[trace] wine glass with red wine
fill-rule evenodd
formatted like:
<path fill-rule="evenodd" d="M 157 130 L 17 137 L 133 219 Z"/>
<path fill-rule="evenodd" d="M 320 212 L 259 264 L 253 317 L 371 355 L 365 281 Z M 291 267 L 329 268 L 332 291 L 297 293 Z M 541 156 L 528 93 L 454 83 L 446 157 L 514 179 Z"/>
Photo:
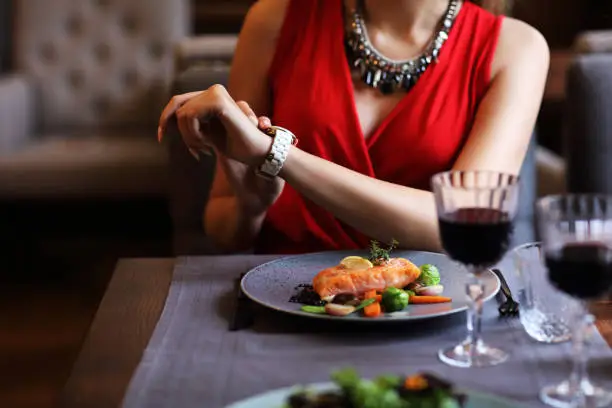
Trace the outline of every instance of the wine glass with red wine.
<path fill-rule="evenodd" d="M 547 386 L 541 390 L 540 396 L 544 403 L 557 407 L 604 407 L 612 404 L 612 393 L 592 384 L 587 373 L 587 357 L 585 351 L 585 337 L 595 320 L 588 310 L 588 302 L 602 298 L 612 291 L 612 196 L 589 194 L 571 194 L 569 195 L 548 196 L 539 200 L 537 204 L 538 232 L 541 238 L 549 280 L 558 289 L 579 300 L 580 305 L 575 312 L 572 320 L 573 362 L 573 370 L 568 380 L 556 385 Z"/>
<path fill-rule="evenodd" d="M 519 176 L 490 171 L 450 171 L 434 175 L 432 179 L 432 187 L 436 203 L 440 236 L 444 251 L 452 259 L 465 266 L 469 274 L 466 286 L 466 292 L 470 301 L 467 324 L 468 336 L 464 341 L 451 347 L 439 350 L 438 356 L 444 363 L 457 367 L 485 367 L 499 364 L 505 361 L 509 355 L 504 351 L 486 344 L 481 338 L 481 318 L 485 289 L 484 284 L 480 277 L 484 271 L 498 263 L 508 251 L 513 228 L 512 223 L 518 207 Z"/>

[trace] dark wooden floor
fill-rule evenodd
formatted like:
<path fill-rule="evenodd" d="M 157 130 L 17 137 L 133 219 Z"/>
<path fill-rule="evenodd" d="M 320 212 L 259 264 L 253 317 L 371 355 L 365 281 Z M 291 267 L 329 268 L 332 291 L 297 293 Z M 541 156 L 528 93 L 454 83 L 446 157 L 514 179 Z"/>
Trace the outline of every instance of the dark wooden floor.
<path fill-rule="evenodd" d="M 0 300 L 0 408 L 53 408 L 57 406 L 57 400 L 79 350 L 118 258 L 125 257 L 170 256 L 170 228 L 165 202 L 156 200 L 145 200 L 128 203 L 81 203 L 74 205 L 55 203 L 0 203 Z"/>

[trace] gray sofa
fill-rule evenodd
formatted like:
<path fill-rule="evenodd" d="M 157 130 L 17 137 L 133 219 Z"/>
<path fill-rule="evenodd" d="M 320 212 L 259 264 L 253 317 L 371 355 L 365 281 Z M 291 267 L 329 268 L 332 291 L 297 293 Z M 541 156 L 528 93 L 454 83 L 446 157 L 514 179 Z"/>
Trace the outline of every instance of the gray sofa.
<path fill-rule="evenodd" d="M 167 102 L 175 69 L 174 46 L 191 33 L 189 0 L 131 0 L 126 2 L 67 0 L 14 0 L 12 9 L 11 70 L 0 77 L 0 200 L 39 199 L 101 198 L 116 199 L 149 196 L 164 198 L 167 192 L 167 152 L 156 143 L 157 122 L 161 108 Z M 3 48 L 0 57 L 6 58 L 6 42 L 2 41 Z"/>
<path fill-rule="evenodd" d="M 566 92 L 566 111 L 565 156 L 567 165 L 566 178 L 568 191 L 579 193 L 599 193 L 612 194 L 612 30 L 584 33 L 576 39 L 575 48 L 578 54 L 568 72 Z"/>
<path fill-rule="evenodd" d="M 215 249 L 205 235 L 203 229 L 202 212 L 207 199 L 214 169 L 214 157 L 204 157 L 199 161 L 194 160 L 185 147 L 175 129 L 168 141 L 170 161 L 170 209 L 173 222 L 173 242 L 174 250 L 177 255 L 190 254 L 206 254 L 215 253 Z M 226 84 L 233 52 L 237 37 L 230 35 L 195 37 L 184 42 L 177 48 L 177 66 L 181 68 L 174 82 L 173 92 L 177 94 L 204 89 L 215 83 Z M 533 203 L 536 197 L 536 145 L 534 136 L 521 172 L 522 186 L 520 207 L 514 240 L 514 244 L 532 241 L 534 237 L 533 222 Z"/>

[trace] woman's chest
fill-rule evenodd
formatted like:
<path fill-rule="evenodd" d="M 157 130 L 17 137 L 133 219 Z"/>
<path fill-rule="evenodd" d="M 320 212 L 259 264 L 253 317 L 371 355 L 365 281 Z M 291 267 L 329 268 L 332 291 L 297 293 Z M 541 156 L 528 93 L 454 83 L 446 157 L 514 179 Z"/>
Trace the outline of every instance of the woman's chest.
<path fill-rule="evenodd" d="M 460 89 L 433 81 L 421 84 L 409 91 L 385 95 L 356 81 L 349 82 L 350 86 L 331 86 L 317 78 L 316 73 L 299 81 L 283 81 L 282 91 L 274 98 L 274 121 L 294 131 L 300 140 L 300 147 L 308 152 L 344 165 L 368 161 L 368 166 L 377 178 L 397 183 L 409 185 L 431 173 L 451 167 L 470 129 L 474 114 L 471 104 Z M 352 168 L 364 173 L 364 168 Z"/>
<path fill-rule="evenodd" d="M 390 95 L 384 95 L 377 90 L 367 87 L 358 79 L 353 82 L 353 99 L 355 114 L 355 120 L 360 130 L 361 137 L 367 140 L 381 127 L 385 125 L 385 119 L 389 117 L 398 106 L 399 104 L 406 95 L 403 93 L 394 93 Z"/>

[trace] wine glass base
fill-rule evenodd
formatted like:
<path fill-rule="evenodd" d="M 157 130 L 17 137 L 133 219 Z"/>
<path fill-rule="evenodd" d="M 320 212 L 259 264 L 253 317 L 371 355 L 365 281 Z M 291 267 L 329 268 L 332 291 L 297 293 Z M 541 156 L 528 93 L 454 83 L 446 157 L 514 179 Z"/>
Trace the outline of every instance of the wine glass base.
<path fill-rule="evenodd" d="M 612 392 L 595 386 L 588 381 L 584 382 L 578 389 L 574 389 L 567 380 L 557 385 L 548 386 L 543 388 L 540 393 L 540 399 L 546 404 L 556 408 L 569 408 L 584 407 L 593 408 L 606 407 L 612 404 Z"/>
<path fill-rule="evenodd" d="M 439 350 L 438 356 L 441 361 L 451 366 L 463 368 L 476 367 L 486 367 L 498 365 L 506 361 L 510 357 L 508 353 L 500 349 L 492 347 L 482 342 L 479 343 L 474 351 L 472 345 L 469 341 L 465 341 L 455 346 Z"/>

